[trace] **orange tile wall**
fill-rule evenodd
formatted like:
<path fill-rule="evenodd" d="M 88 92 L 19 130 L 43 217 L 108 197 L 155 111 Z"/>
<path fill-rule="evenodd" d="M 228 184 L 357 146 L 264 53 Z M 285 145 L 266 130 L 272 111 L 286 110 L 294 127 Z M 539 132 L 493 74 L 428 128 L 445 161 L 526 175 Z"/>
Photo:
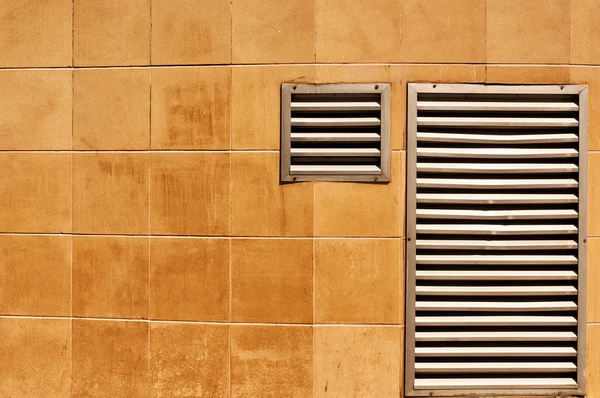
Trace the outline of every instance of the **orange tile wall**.
<path fill-rule="evenodd" d="M 403 394 L 405 162 L 405 106 L 407 81 L 589 85 L 590 229 L 589 290 L 593 292 L 600 279 L 600 163 L 600 2 L 593 0 L 0 0 L 0 397 L 397 397 Z M 279 185 L 279 88 L 281 83 L 392 82 L 392 182 L 386 185 L 322 182 Z M 600 299 L 589 296 L 588 397 L 600 397 Z"/>

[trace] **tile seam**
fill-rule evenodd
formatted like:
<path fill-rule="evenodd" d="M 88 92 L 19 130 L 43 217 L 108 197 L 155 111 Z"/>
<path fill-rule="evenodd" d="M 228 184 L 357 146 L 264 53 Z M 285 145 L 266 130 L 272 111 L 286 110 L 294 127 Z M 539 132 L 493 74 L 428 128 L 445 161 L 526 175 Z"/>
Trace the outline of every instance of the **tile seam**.
<path fill-rule="evenodd" d="M 303 236 L 257 236 L 213 235 L 172 235 L 140 234 L 119 234 L 79 233 L 49 233 L 27 232 L 0 232 L 0 236 L 32 236 L 73 237 L 77 236 L 86 237 L 103 237 L 134 238 L 173 239 L 210 239 L 255 240 L 266 240 L 270 239 L 275 240 L 363 240 L 398 240 L 403 241 L 406 237 L 392 236 L 324 236 L 319 237 Z M 600 236 L 588 236 L 592 239 Z"/>
<path fill-rule="evenodd" d="M 362 327 L 385 328 L 403 328 L 405 325 L 395 324 L 380 324 L 358 323 L 277 323 L 253 322 L 203 321 L 181 320 L 157 319 L 114 318 L 98 317 L 74 317 L 64 316 L 12 315 L 0 315 L 0 320 L 5 319 L 28 319 L 51 320 L 80 321 L 117 322 L 148 323 L 148 324 L 157 323 L 192 324 L 203 325 L 240 326 L 262 326 L 285 327 L 304 327 L 308 328 L 323 327 Z M 600 324 L 600 323 L 588 323 L 589 325 Z"/>
<path fill-rule="evenodd" d="M 600 67 L 600 63 L 503 63 L 471 62 L 472 63 L 454 62 L 384 62 L 362 63 L 324 62 L 322 63 L 316 62 L 314 63 L 264 63 L 232 64 L 228 63 L 220 64 L 183 64 L 161 65 L 123 65 L 117 66 L 113 65 L 107 66 L 44 66 L 25 67 L 19 66 L 9 67 L 11 66 L 0 67 L 0 71 L 34 71 L 57 70 L 83 70 L 106 69 L 155 69 L 178 68 L 235 68 L 268 67 L 319 66 L 345 66 L 349 67 L 360 66 L 437 66 L 478 66 L 482 65 L 489 66 L 522 67 L 589 67 L 591 68 Z"/>
<path fill-rule="evenodd" d="M 73 374 L 73 303 L 74 299 L 73 294 L 73 247 L 74 241 L 72 233 L 74 228 L 74 156 L 72 152 L 70 152 L 71 184 L 71 192 L 70 197 L 71 201 L 70 205 L 71 215 L 71 219 L 70 254 L 70 331 L 70 393 L 72 396 Z M 72 96 L 71 101 L 71 150 L 74 148 L 74 118 L 75 96 L 75 92 L 74 69 L 71 73 L 71 92 Z M 74 0 L 73 0 L 72 6 L 73 20 L 74 18 Z M 74 43 L 72 46 L 72 54 L 74 58 Z M 73 32 L 72 44 L 74 39 L 74 34 Z M 74 21 L 73 23 L 73 30 L 74 28 Z"/>

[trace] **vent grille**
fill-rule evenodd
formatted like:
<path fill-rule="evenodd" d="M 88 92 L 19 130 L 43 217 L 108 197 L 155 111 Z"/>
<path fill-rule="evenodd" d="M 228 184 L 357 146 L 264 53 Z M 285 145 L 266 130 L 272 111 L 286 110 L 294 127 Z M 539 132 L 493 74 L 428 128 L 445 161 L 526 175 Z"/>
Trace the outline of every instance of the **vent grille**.
<path fill-rule="evenodd" d="M 413 396 L 443 391 L 450 395 L 486 392 L 557 393 L 581 394 L 585 381 L 583 356 L 585 351 L 585 254 L 586 220 L 581 213 L 586 211 L 586 122 L 587 90 L 582 86 L 554 87 L 526 87 L 410 84 L 409 89 L 408 140 L 407 345 L 407 391 L 414 390 Z"/>
<path fill-rule="evenodd" d="M 286 84 L 282 85 L 282 106 L 281 181 L 334 180 L 385 182 L 389 180 L 389 83 L 374 83 L 373 84 L 319 85 L 300 85 Z"/>

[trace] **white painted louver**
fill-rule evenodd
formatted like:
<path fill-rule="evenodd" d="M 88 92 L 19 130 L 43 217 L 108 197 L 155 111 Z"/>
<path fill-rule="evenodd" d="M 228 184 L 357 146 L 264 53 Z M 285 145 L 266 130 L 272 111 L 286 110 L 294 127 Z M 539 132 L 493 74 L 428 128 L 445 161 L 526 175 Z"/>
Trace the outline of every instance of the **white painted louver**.
<path fill-rule="evenodd" d="M 385 182 L 390 180 L 389 149 L 389 84 L 381 83 L 371 84 L 317 85 L 304 84 L 300 85 L 286 84 L 282 85 L 281 140 L 281 181 L 337 180 Z"/>
<path fill-rule="evenodd" d="M 585 274 L 587 134 L 587 90 L 584 86 L 544 87 L 409 84 L 407 128 L 407 247 L 406 378 L 407 396 L 475 396 L 486 393 L 518 395 L 581 395 L 585 388 Z"/>

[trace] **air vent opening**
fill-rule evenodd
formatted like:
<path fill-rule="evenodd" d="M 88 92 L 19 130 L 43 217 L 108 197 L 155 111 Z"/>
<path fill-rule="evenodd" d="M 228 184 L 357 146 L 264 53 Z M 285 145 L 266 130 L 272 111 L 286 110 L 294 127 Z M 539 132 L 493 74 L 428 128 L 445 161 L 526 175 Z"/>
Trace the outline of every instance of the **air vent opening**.
<path fill-rule="evenodd" d="M 526 395 L 566 394 L 582 395 L 585 390 L 585 267 L 586 210 L 587 92 L 585 86 L 497 86 L 409 84 L 407 175 L 407 244 L 406 380 L 407 394 L 412 396 L 494 394 Z"/>

